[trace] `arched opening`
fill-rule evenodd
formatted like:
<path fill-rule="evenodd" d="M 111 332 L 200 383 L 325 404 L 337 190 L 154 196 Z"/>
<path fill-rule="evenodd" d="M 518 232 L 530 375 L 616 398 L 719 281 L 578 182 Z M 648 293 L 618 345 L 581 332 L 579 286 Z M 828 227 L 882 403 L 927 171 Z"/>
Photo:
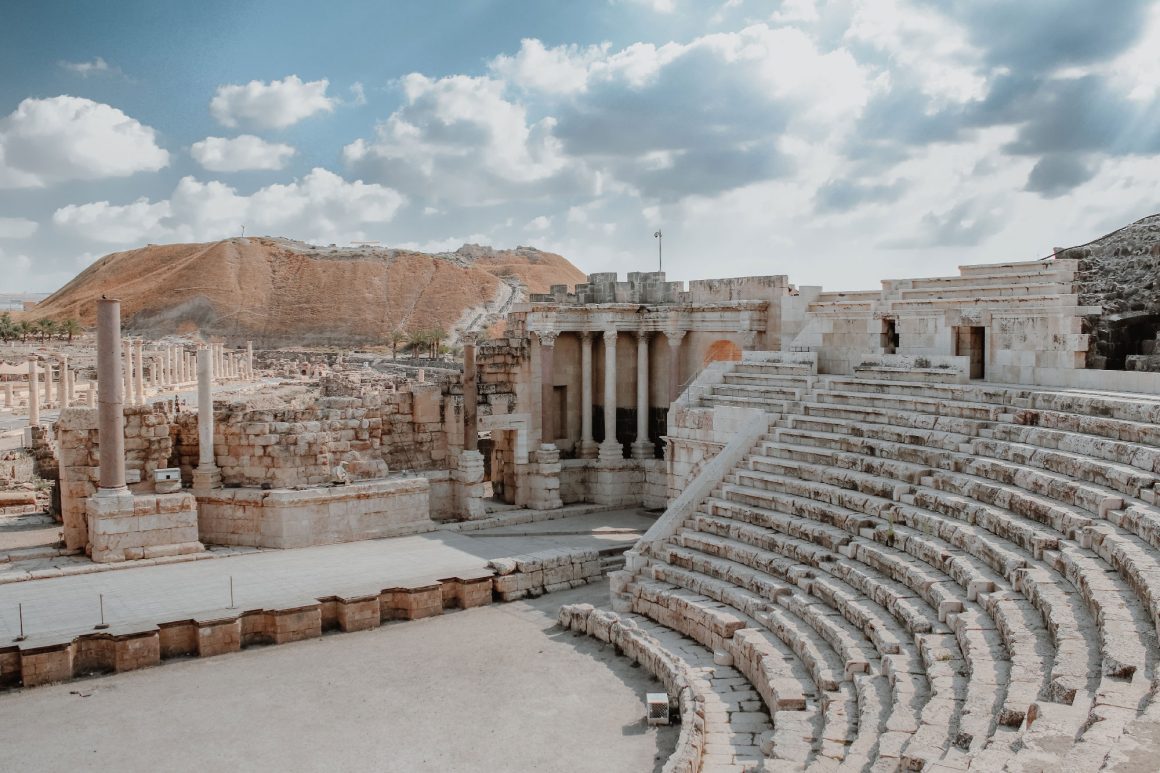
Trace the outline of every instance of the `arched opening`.
<path fill-rule="evenodd" d="M 740 347 L 730 341 L 721 339 L 712 343 L 705 354 L 702 365 L 706 366 L 712 362 L 719 361 L 739 361 L 742 355 Z"/>

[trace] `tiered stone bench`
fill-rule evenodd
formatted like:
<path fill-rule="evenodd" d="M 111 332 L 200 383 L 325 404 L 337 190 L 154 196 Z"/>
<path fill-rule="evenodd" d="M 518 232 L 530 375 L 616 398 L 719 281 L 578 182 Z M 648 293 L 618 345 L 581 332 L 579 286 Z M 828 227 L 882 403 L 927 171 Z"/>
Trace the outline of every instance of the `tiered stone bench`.
<path fill-rule="evenodd" d="M 809 748 L 794 744 L 780 755 L 775 738 L 769 756 L 815 770 L 1099 770 L 1135 725 L 1160 711 L 1153 703 L 1160 615 L 1160 397 L 890 378 L 892 373 L 870 367 L 855 376 L 828 376 L 742 361 L 713 385 L 696 387 L 698 405 L 759 408 L 770 414 L 770 430 L 712 487 L 699 480 L 691 485 L 711 491 L 682 517 L 646 536 L 624 575 L 613 579 L 614 602 L 731 656 L 768 704 L 774 724 L 803 718 Z M 908 298 L 957 297 L 934 279 Z M 787 673 L 799 678 L 774 690 Z"/>

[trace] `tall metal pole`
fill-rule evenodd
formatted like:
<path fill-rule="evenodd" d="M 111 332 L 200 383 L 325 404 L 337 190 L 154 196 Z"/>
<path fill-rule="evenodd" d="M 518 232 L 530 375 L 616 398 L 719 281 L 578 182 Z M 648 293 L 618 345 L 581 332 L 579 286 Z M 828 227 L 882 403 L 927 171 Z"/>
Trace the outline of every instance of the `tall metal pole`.
<path fill-rule="evenodd" d="M 654 234 L 654 237 L 658 239 L 658 271 L 663 271 L 663 235 L 662 230 L 658 229 Z"/>

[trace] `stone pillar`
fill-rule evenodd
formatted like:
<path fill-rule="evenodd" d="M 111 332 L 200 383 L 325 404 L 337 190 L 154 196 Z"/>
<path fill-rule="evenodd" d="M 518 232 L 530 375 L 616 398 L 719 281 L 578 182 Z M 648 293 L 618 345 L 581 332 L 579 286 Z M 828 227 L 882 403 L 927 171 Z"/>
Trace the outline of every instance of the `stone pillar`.
<path fill-rule="evenodd" d="M 65 395 L 65 402 L 62 407 L 66 407 L 72 404 L 75 398 L 75 372 L 67 367 L 67 357 L 66 363 L 62 370 L 62 374 L 66 380 Z"/>
<path fill-rule="evenodd" d="M 44 375 L 43 392 L 43 404 L 46 409 L 52 404 L 52 387 L 53 365 L 46 359 L 43 364 Z"/>
<path fill-rule="evenodd" d="M 213 444 L 214 438 L 214 422 L 212 397 L 213 367 L 214 362 L 212 349 L 204 347 L 197 351 L 198 379 L 198 416 L 199 462 L 193 474 L 193 484 L 195 491 L 205 491 L 221 487 L 220 471 L 215 465 Z"/>
<path fill-rule="evenodd" d="M 607 329 L 604 333 L 605 356 L 604 377 L 604 440 L 599 449 L 599 458 L 603 461 L 621 460 L 623 456 L 622 448 L 616 437 L 616 411 L 617 405 L 616 392 L 617 388 L 616 371 L 616 353 L 617 331 Z"/>
<path fill-rule="evenodd" d="M 121 351 L 120 318 L 120 305 L 118 300 L 102 299 L 97 301 L 97 367 L 100 396 L 98 412 L 99 472 L 99 487 L 98 496 L 115 496 L 127 493 L 125 476 L 124 415 L 123 411 L 125 379 L 121 371 L 123 356 Z"/>
<path fill-rule="evenodd" d="M 28 359 L 29 378 L 28 405 L 29 426 L 38 427 L 40 423 L 39 406 L 39 385 L 37 382 L 37 357 L 29 354 Z"/>
<path fill-rule="evenodd" d="M 649 389 L 648 374 L 648 362 L 649 352 L 648 333 L 641 331 L 637 333 L 636 405 L 637 415 L 636 438 L 632 446 L 632 457 L 638 459 L 649 459 L 654 458 L 653 444 L 648 439 L 648 418 L 649 406 L 648 393 Z"/>
<path fill-rule="evenodd" d="M 254 375 L 253 364 L 253 341 L 247 341 L 246 348 L 246 377 L 249 379 L 253 379 Z"/>
<path fill-rule="evenodd" d="M 67 355 L 62 355 L 58 358 L 59 366 L 59 377 L 57 382 L 56 401 L 61 409 L 67 407 L 67 381 L 68 359 Z"/>
<path fill-rule="evenodd" d="M 5 409 L 12 409 L 14 400 L 13 386 L 11 382 L 5 382 L 4 386 L 5 388 Z"/>
<path fill-rule="evenodd" d="M 91 408 L 96 406 L 96 399 L 97 393 L 96 382 L 90 380 L 87 384 L 86 397 L 86 405 Z"/>
<path fill-rule="evenodd" d="M 476 381 L 475 346 L 475 336 L 471 334 L 464 334 L 463 339 L 464 365 L 463 388 L 464 451 L 478 451 L 478 424 L 477 420 L 478 392 Z M 247 351 L 247 358 L 252 357 L 252 351 Z"/>
<path fill-rule="evenodd" d="M 680 376 L 680 346 L 686 331 L 674 331 L 665 333 L 669 349 L 668 367 L 669 383 L 669 399 L 670 403 L 674 401 L 679 397 L 681 385 Z"/>
<path fill-rule="evenodd" d="M 541 390 L 541 443 L 545 444 L 554 445 L 558 433 L 556 425 L 556 413 L 554 395 L 554 343 L 557 336 L 556 332 L 541 331 L 537 333 L 540 344 Z"/>
<path fill-rule="evenodd" d="M 593 403 L 592 384 L 592 333 L 585 332 L 581 334 L 581 440 L 577 455 L 581 458 L 596 458 L 598 448 L 593 438 L 592 425 L 592 407 Z"/>
<path fill-rule="evenodd" d="M 137 338 L 133 341 L 135 366 L 134 381 L 135 405 L 143 405 L 146 403 L 144 384 L 143 339 Z"/>
<path fill-rule="evenodd" d="M 124 404 L 132 404 L 132 381 L 131 374 L 132 370 L 131 353 L 131 344 L 126 340 L 121 340 L 121 347 L 122 371 L 121 375 L 122 379 L 122 398 Z"/>

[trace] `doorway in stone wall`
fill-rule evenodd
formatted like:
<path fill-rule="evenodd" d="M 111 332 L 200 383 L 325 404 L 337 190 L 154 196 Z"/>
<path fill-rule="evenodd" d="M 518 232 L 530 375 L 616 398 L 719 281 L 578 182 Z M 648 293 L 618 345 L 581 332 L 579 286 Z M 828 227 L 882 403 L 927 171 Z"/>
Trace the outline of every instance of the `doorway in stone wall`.
<path fill-rule="evenodd" d="M 882 319 L 882 327 L 880 345 L 884 354 L 895 354 L 899 345 L 900 340 L 895 319 L 887 317 Z"/>
<path fill-rule="evenodd" d="M 982 326 L 960 326 L 955 328 L 955 355 L 969 357 L 969 379 L 985 379 L 986 328 Z"/>

